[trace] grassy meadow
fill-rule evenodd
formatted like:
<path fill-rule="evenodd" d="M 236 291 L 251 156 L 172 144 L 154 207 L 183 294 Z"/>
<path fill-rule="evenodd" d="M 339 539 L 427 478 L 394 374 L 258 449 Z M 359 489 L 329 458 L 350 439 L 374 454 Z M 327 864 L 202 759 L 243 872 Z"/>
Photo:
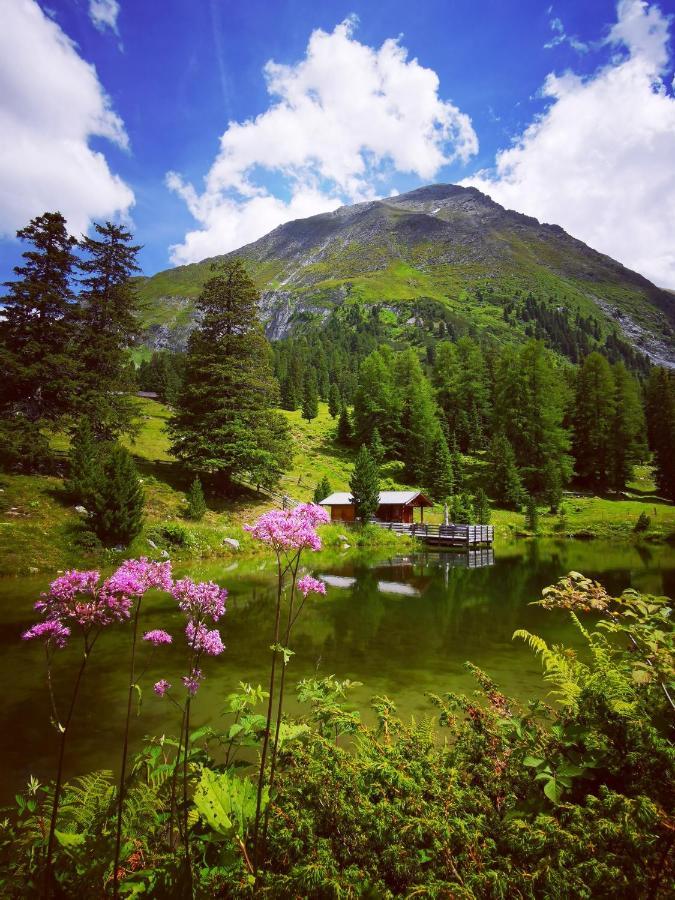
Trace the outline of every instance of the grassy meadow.
<path fill-rule="evenodd" d="M 87 529 L 85 517 L 77 512 L 63 490 L 68 442 L 62 434 L 54 436 L 53 448 L 64 454 L 61 470 L 52 475 L 0 475 L 0 575 L 62 570 L 70 566 L 112 564 L 123 556 L 146 555 L 157 558 L 164 552 L 175 558 L 204 557 L 258 552 L 241 527 L 271 505 L 272 500 L 244 487 L 236 497 L 207 497 L 208 509 L 200 523 L 185 519 L 185 494 L 190 480 L 169 454 L 165 426 L 170 410 L 160 402 L 138 398 L 140 430 L 135 440 L 127 442 L 142 477 L 146 503 L 144 530 L 127 549 L 115 551 L 102 548 Z M 545 536 L 657 541 L 671 539 L 675 531 L 675 507 L 655 497 L 650 467 L 639 467 L 628 492 L 620 499 L 568 494 L 563 503 L 563 514 L 551 515 L 543 506 L 540 510 L 539 533 Z M 299 501 L 311 500 L 317 482 L 326 475 L 333 490 L 347 490 L 354 452 L 336 445 L 333 438 L 335 426 L 325 403 L 320 403 L 318 417 L 310 422 L 303 420 L 299 411 L 285 413 L 292 429 L 295 452 L 292 468 L 284 475 L 278 490 Z M 529 535 L 523 513 L 494 509 L 491 516 L 500 542 Z M 365 534 L 348 536 L 352 544 L 404 547 L 403 540 L 382 531 L 367 530 Z M 382 468 L 382 488 L 404 488 L 400 463 L 388 462 Z M 466 459 L 467 489 L 486 478 L 486 463 L 479 458 Z M 325 545 L 339 548 L 344 545 L 344 525 L 326 527 Z M 642 511 L 651 518 L 650 529 L 638 537 L 633 529 Z M 443 508 L 438 505 L 424 515 L 428 522 L 442 522 Z M 238 551 L 223 540 L 232 537 L 241 543 Z"/>

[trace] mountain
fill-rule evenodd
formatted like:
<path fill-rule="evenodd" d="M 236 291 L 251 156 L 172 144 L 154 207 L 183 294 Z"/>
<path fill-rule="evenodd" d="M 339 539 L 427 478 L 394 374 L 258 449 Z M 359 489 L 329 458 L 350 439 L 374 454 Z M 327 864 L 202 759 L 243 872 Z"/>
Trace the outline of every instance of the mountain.
<path fill-rule="evenodd" d="M 420 303 L 439 305 L 458 331 L 487 332 L 504 341 L 526 336 L 527 309 L 548 309 L 587 329 L 591 323 L 597 337 L 627 342 L 656 362 L 675 366 L 675 298 L 643 277 L 567 234 L 563 229 L 506 209 L 476 189 L 439 183 L 390 198 L 341 207 L 336 211 L 286 223 L 231 254 L 243 257 L 261 292 L 261 311 L 270 339 L 283 337 L 308 318 L 327 317 L 333 309 L 345 303 L 380 304 L 398 315 L 413 315 Z M 145 303 L 146 342 L 153 347 L 182 347 L 194 322 L 193 302 L 210 272 L 211 258 L 195 264 L 170 269 L 139 281 L 139 292 Z"/>

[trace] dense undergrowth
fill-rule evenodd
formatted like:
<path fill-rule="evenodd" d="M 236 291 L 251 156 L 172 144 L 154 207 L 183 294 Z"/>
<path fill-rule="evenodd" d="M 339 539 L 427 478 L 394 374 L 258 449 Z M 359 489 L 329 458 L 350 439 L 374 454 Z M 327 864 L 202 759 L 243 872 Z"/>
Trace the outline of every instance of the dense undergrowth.
<path fill-rule="evenodd" d="M 401 722 L 389 697 L 373 697 L 376 726 L 366 727 L 349 704 L 350 683 L 331 677 L 303 681 L 296 689 L 307 713 L 299 720 L 282 722 L 277 782 L 269 804 L 269 833 L 262 858 L 253 858 L 251 832 L 255 809 L 253 771 L 266 721 L 259 711 L 265 692 L 247 685 L 224 700 L 223 728 L 194 732 L 187 769 L 186 818 L 191 862 L 187 873 L 184 849 L 172 823 L 175 741 L 166 736 L 151 738 L 134 760 L 127 783 L 120 892 L 123 896 L 181 897 L 244 896 L 297 897 L 591 897 L 664 898 L 672 895 L 673 876 L 675 753 L 671 742 L 673 659 L 671 601 L 629 592 L 611 599 L 600 585 L 572 572 L 543 594 L 543 607 L 568 609 L 587 646 L 581 655 L 563 647 L 550 648 L 537 636 L 516 632 L 540 657 L 553 705 L 531 702 L 525 710 L 503 695 L 486 674 L 470 666 L 479 687 L 475 696 L 430 696 L 430 715 L 421 721 Z M 111 772 L 96 772 L 74 780 L 65 787 L 58 822 L 55 873 L 61 896 L 101 896 L 110 891 L 115 794 Z M 22 898 L 39 894 L 51 789 L 32 780 L 0 825 L 1 895 Z"/>

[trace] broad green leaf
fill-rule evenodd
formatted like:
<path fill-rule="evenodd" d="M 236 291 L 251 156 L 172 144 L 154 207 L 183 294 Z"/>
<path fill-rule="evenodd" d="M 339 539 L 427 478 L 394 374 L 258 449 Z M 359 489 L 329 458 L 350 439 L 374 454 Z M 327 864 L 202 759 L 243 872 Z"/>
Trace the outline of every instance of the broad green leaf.
<path fill-rule="evenodd" d="M 556 774 L 572 778 L 579 776 L 584 774 L 584 768 L 569 762 L 558 768 Z"/>
<path fill-rule="evenodd" d="M 290 724 L 283 721 L 280 726 L 279 735 L 279 746 L 281 746 L 297 739 L 309 731 L 309 727 L 304 724 Z"/>
<path fill-rule="evenodd" d="M 551 778 L 544 786 L 544 793 L 554 804 L 558 804 L 560 802 L 563 792 L 562 786 L 557 782 L 555 778 Z"/>
<path fill-rule="evenodd" d="M 523 765 L 529 767 L 538 767 L 545 762 L 543 759 L 530 756 L 526 756 L 523 760 Z"/>
<path fill-rule="evenodd" d="M 249 824 L 255 816 L 256 806 L 256 787 L 249 779 L 237 777 L 233 772 L 217 773 L 205 768 L 201 774 L 201 778 L 194 795 L 195 806 L 214 832 L 223 836 L 235 835 L 239 840 L 243 840 Z M 269 791 L 265 787 L 260 808 L 264 809 L 269 799 Z"/>

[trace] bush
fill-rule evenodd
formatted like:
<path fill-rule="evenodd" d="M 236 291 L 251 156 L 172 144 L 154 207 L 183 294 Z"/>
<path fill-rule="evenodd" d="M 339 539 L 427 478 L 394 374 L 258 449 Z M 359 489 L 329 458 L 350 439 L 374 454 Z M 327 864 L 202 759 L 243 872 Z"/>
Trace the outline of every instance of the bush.
<path fill-rule="evenodd" d="M 187 507 L 186 514 L 188 518 L 198 521 L 202 519 L 206 511 L 206 503 L 200 479 L 196 476 L 186 497 L 187 501 Z"/>
<path fill-rule="evenodd" d="M 158 543 L 177 548 L 186 549 L 190 549 L 196 547 L 196 541 L 192 532 L 180 523 L 166 523 L 152 529 L 148 537 Z"/>
<path fill-rule="evenodd" d="M 634 532 L 640 533 L 648 531 L 651 526 L 651 518 L 643 511 L 638 518 L 634 527 Z"/>
<path fill-rule="evenodd" d="M 112 447 L 103 462 L 100 481 L 90 500 L 91 524 L 100 539 L 107 545 L 129 543 L 141 532 L 144 497 L 136 469 L 129 453 L 122 447 L 118 445 Z"/>

